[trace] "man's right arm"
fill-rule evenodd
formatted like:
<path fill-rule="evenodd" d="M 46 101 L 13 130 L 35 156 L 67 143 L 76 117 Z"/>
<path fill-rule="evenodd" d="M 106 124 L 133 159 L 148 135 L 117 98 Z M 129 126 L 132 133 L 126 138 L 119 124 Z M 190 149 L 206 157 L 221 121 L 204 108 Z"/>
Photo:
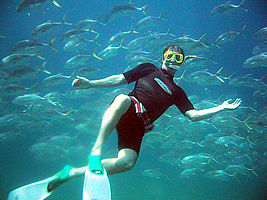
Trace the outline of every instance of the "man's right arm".
<path fill-rule="evenodd" d="M 119 86 L 127 83 L 127 82 L 123 74 L 118 74 L 120 75 L 115 75 L 107 77 L 107 78 L 96 80 L 89 80 L 83 77 L 78 77 L 72 82 L 72 86 L 77 89 L 81 89 L 96 88 L 106 88 Z"/>

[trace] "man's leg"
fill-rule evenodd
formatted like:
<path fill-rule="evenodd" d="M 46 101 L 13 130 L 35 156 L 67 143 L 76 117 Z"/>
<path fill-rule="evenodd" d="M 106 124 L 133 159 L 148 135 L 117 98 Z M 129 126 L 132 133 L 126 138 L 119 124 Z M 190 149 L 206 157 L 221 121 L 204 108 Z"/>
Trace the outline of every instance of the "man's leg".
<path fill-rule="evenodd" d="M 120 94 L 116 97 L 105 113 L 103 117 L 101 127 L 96 141 L 94 146 L 93 146 L 91 154 L 94 155 L 101 155 L 102 153 L 103 146 L 107 138 L 116 126 L 118 123 L 122 115 L 126 113 L 129 108 L 131 104 L 131 100 L 129 96 Z M 135 164 L 137 158 L 137 154 L 134 150 L 128 149 L 121 149 L 118 154 L 118 158 L 114 158 L 102 160 L 102 165 L 106 170 L 108 174 L 113 174 L 122 172 L 131 169 Z M 76 177 L 81 176 L 85 173 L 87 166 L 76 169 L 74 168 L 70 170 L 69 174 L 67 179 L 62 180 L 58 181 L 54 181 L 48 185 L 49 190 L 53 190 L 60 185 L 65 182 L 71 179 Z"/>
<path fill-rule="evenodd" d="M 134 166 L 138 157 L 136 152 L 135 151 L 131 149 L 126 148 L 120 150 L 117 158 L 113 158 L 107 159 L 102 160 L 102 164 L 105 169 L 106 170 L 108 175 L 116 174 L 117 173 L 121 173 L 132 169 Z M 83 176 L 88 166 L 83 166 L 85 167 L 77 168 L 72 168 L 66 176 L 66 178 L 60 179 L 55 179 L 48 184 L 47 189 L 49 192 L 54 190 L 61 185 L 71 179 L 78 177 Z M 63 168 L 63 170 L 61 172 L 65 170 Z"/>
<path fill-rule="evenodd" d="M 102 160 L 102 164 L 105 169 L 109 175 L 120 173 L 131 170 L 134 166 L 138 157 L 136 152 L 134 150 L 126 148 L 127 149 L 121 149 L 118 154 L 118 156 L 117 158 L 113 158 L 107 159 Z M 85 167 L 77 168 L 73 168 L 70 172 L 70 178 L 79 177 L 79 176 L 83 176 L 87 168 L 87 166 L 83 166 Z"/>
<path fill-rule="evenodd" d="M 101 155 L 102 153 L 103 146 L 107 138 L 114 129 L 118 123 L 122 115 L 126 113 L 126 112 L 129 108 L 131 104 L 131 100 L 129 96 L 120 94 L 116 97 L 113 102 L 107 110 L 104 115 L 102 121 L 101 127 L 97 138 L 92 150 L 91 154 L 94 155 Z"/>

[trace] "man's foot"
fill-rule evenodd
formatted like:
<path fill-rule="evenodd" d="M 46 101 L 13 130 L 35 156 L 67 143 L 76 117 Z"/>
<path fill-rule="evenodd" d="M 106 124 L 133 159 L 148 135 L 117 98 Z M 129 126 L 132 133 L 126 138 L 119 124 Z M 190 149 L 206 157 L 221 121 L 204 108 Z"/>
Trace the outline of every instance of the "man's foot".
<path fill-rule="evenodd" d="M 68 165 L 66 165 L 62 170 L 53 176 L 54 179 L 48 183 L 47 190 L 49 192 L 53 191 L 54 190 L 62 184 L 68 180 L 69 180 L 70 176 L 70 172 L 72 168 L 72 166 Z"/>

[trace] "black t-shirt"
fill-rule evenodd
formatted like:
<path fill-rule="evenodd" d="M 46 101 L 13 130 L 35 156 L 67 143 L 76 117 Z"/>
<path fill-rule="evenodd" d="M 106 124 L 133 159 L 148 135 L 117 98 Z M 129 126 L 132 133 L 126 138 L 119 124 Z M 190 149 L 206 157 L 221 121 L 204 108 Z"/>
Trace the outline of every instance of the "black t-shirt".
<path fill-rule="evenodd" d="M 166 70 L 157 68 L 156 66 L 150 63 L 144 63 L 123 74 L 127 82 L 130 83 L 136 81 L 135 86 L 133 90 L 129 95 L 137 98 L 144 106 L 150 119 L 152 122 L 159 118 L 169 107 L 175 104 L 180 111 L 185 115 L 185 112 L 194 108 L 192 104 L 185 93 L 180 87 L 175 84 L 173 80 L 173 76 L 169 74 Z"/>

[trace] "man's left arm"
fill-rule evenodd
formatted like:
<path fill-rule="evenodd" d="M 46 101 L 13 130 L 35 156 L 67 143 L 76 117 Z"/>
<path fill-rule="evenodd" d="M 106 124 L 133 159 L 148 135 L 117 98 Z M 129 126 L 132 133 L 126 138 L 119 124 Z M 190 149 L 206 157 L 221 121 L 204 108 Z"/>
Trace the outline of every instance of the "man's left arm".
<path fill-rule="evenodd" d="M 194 122 L 202 120 L 207 119 L 223 111 L 231 110 L 235 110 L 241 104 L 242 100 L 238 98 L 232 103 L 228 103 L 232 100 L 230 99 L 225 101 L 221 104 L 217 106 L 210 108 L 201 110 L 197 110 L 195 109 L 189 110 L 185 112 L 185 116 L 190 119 L 190 120 Z"/>

